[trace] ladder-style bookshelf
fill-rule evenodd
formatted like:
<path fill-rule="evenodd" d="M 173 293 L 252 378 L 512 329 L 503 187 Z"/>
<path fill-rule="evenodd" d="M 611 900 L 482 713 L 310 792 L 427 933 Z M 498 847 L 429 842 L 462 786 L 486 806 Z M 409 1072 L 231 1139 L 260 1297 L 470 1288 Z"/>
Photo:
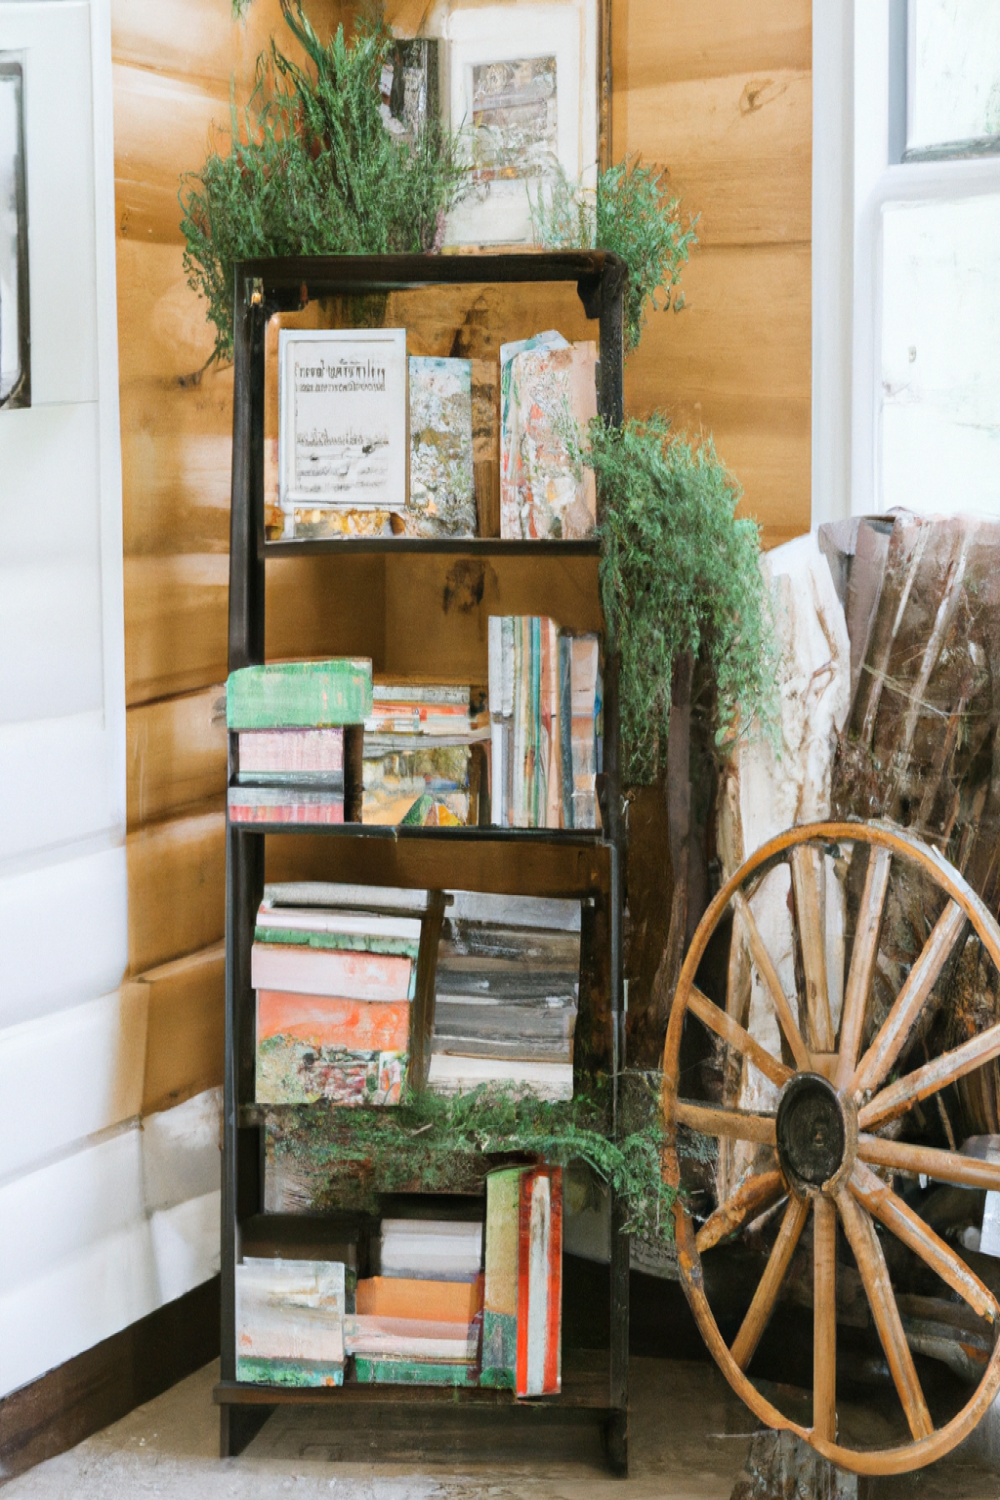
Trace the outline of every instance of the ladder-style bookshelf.
<path fill-rule="evenodd" d="M 488 615 L 546 614 L 571 630 L 601 630 L 597 538 L 570 541 L 387 537 L 269 541 L 265 529 L 265 460 L 274 393 L 267 329 L 271 318 L 309 311 L 345 327 L 343 309 L 353 297 L 389 296 L 388 324 L 414 330 L 418 352 L 430 352 L 420 330 L 462 318 L 475 301 L 479 326 L 490 320 L 489 347 L 556 326 L 570 338 L 599 337 L 598 412 L 608 423 L 621 424 L 624 266 L 615 256 L 584 251 L 488 255 L 285 258 L 241 263 L 236 270 L 234 429 L 229 598 L 229 670 L 264 662 L 268 569 L 294 567 L 288 559 L 312 558 L 306 656 L 368 656 L 385 675 L 420 669 L 442 681 L 486 683 Z M 593 831 L 470 826 L 440 828 L 338 824 L 257 827 L 230 823 L 227 830 L 226 1025 L 222 1239 L 221 1379 L 216 1389 L 223 1455 L 239 1454 L 280 1402 L 315 1403 L 328 1408 L 330 1424 L 363 1422 L 366 1409 L 398 1402 L 425 1404 L 428 1418 L 464 1407 L 548 1405 L 602 1423 L 609 1465 L 619 1475 L 627 1471 L 628 1351 L 628 1246 L 623 1205 L 613 1197 L 608 1307 L 601 1314 L 603 1349 L 564 1344 L 562 1394 L 519 1403 L 511 1390 L 351 1383 L 325 1389 L 254 1385 L 236 1380 L 235 1268 L 242 1256 L 340 1233 L 346 1218 L 265 1213 L 263 1125 L 267 1109 L 335 1109 L 327 1102 L 310 1106 L 257 1106 L 254 1099 L 255 1019 L 250 947 L 266 877 L 352 882 L 427 890 L 433 893 L 423 922 L 415 1010 L 432 984 L 443 903 L 434 893 L 457 889 L 580 899 L 583 903 L 581 984 L 574 1056 L 575 1079 L 602 1079 L 611 1104 L 611 1131 L 618 1130 L 617 1080 L 623 1063 L 622 905 L 623 831 L 615 658 L 604 651 L 603 773 L 597 778 L 601 827 Z M 284 587 L 278 656 L 294 655 L 295 621 L 286 617 L 296 591 Z M 371 1229 L 356 1223 L 360 1275 Z M 235 767 L 235 735 L 230 735 L 230 770 Z M 317 619 L 315 571 L 321 574 Z"/>

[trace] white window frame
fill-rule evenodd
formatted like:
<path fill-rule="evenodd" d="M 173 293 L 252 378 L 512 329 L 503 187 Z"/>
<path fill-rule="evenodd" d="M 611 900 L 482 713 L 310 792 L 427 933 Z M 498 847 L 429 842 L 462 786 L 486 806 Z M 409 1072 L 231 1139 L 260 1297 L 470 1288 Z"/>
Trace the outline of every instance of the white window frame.
<path fill-rule="evenodd" d="M 906 0 L 813 0 L 813 240 L 812 525 L 881 510 L 880 396 L 882 300 L 882 219 L 886 205 L 960 198 L 1000 193 L 1000 156 L 987 150 L 977 155 L 944 155 L 944 149 L 961 150 L 967 143 L 906 153 L 906 83 L 910 46 Z"/>

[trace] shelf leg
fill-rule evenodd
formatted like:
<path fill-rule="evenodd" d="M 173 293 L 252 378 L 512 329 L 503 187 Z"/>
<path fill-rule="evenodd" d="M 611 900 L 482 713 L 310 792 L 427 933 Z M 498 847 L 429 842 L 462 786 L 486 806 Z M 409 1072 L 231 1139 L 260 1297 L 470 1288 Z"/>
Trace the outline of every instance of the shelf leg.
<path fill-rule="evenodd" d="M 605 1421 L 603 1429 L 603 1444 L 609 1470 L 614 1477 L 625 1479 L 628 1477 L 628 1409 L 617 1409 Z"/>
<path fill-rule="evenodd" d="M 222 1404 L 220 1408 L 220 1458 L 234 1457 L 240 1455 L 261 1429 L 268 1418 L 277 1408 L 273 1405 L 236 1405 Z"/>

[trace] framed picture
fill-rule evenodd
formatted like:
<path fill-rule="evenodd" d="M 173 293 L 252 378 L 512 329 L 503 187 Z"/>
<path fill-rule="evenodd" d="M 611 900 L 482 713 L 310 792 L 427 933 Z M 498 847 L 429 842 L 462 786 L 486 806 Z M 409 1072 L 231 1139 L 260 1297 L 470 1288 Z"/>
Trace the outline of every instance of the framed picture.
<path fill-rule="evenodd" d="M 608 45 L 605 37 L 609 0 L 503 0 L 489 5 L 472 0 L 438 0 L 419 28 L 421 37 L 438 39 L 436 78 L 445 123 L 461 135 L 469 167 L 469 191 L 448 217 L 445 242 L 449 248 L 491 249 L 532 245 L 531 202 L 561 170 L 570 183 L 594 188 L 606 138 Z"/>
<path fill-rule="evenodd" d="M 293 535 L 295 511 L 394 512 L 405 508 L 407 464 L 407 392 L 406 337 L 404 329 L 279 331 L 279 504 L 293 524 L 285 529 Z"/>
<path fill-rule="evenodd" d="M 30 353 L 27 202 L 25 167 L 24 114 L 24 70 L 20 55 L 0 52 L 0 409 L 30 406 Z"/>

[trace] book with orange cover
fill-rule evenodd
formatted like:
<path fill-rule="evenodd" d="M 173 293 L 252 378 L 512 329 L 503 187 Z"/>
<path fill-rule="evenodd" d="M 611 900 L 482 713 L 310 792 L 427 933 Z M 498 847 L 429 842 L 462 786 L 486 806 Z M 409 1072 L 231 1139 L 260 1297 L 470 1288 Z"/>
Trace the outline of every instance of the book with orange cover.
<path fill-rule="evenodd" d="M 356 1311 L 361 1314 L 394 1319 L 426 1320 L 445 1323 L 471 1323 L 483 1308 L 483 1285 L 481 1276 L 477 1281 L 450 1282 L 434 1280 L 378 1276 L 357 1281 Z"/>

